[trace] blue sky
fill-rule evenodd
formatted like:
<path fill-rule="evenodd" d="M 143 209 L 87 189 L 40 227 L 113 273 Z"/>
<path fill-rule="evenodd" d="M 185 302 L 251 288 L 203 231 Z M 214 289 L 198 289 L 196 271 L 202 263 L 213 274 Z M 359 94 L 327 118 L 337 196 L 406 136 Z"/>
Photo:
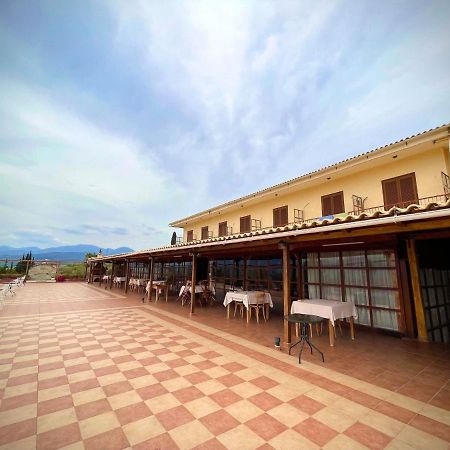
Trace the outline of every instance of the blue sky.
<path fill-rule="evenodd" d="M 450 3 L 446 1 L 250 1 L 53 1 L 1 0 L 0 9 L 0 244 L 16 246 L 47 246 L 84 243 L 107 247 L 129 246 L 139 250 L 169 243 L 172 230 L 166 224 L 207 208 L 410 135 L 450 121 Z"/>

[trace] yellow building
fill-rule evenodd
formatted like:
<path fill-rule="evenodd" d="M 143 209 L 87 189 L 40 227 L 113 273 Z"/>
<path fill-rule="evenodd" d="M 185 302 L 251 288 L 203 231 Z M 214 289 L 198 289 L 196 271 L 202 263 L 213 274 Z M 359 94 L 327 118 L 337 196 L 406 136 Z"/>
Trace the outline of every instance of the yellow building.
<path fill-rule="evenodd" d="M 102 259 L 126 266 L 126 272 L 140 266 L 141 273 L 159 271 L 159 278 L 169 274 L 181 282 L 184 278 L 205 279 L 215 283 L 217 295 L 220 299 L 230 286 L 271 292 L 278 314 L 288 314 L 292 300 L 299 298 L 318 298 L 354 302 L 358 309 L 358 325 L 425 340 L 449 342 L 450 312 L 450 222 L 450 178 L 449 125 L 447 124 L 371 151 L 316 171 L 172 222 L 171 226 L 183 229 L 183 242 L 167 247 Z M 285 327 L 285 340 L 290 341 L 289 330 Z"/>

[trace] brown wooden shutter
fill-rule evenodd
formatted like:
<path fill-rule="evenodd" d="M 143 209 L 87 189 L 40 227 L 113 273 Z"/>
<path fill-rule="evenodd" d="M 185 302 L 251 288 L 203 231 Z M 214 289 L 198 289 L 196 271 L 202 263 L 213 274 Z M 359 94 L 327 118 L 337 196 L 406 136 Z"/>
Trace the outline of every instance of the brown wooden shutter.
<path fill-rule="evenodd" d="M 202 227 L 201 230 L 201 238 L 202 240 L 207 239 L 208 239 L 209 235 L 208 237 L 208 226 L 204 227 Z"/>
<path fill-rule="evenodd" d="M 386 180 L 382 180 L 383 197 L 385 210 L 388 210 L 394 206 L 405 208 L 412 203 L 418 203 L 418 198 L 416 181 L 414 173 L 408 174 Z"/>
<path fill-rule="evenodd" d="M 193 241 L 193 230 L 191 230 L 187 232 L 187 240 L 188 242 Z"/>
<path fill-rule="evenodd" d="M 418 203 L 416 182 L 414 174 L 410 174 L 406 176 L 399 179 L 400 190 L 401 202 L 402 202 L 401 207 L 406 207 L 410 204 L 414 203 Z"/>
<path fill-rule="evenodd" d="M 332 195 L 332 214 L 337 214 L 345 212 L 344 203 L 343 193 L 342 191 Z"/>
<path fill-rule="evenodd" d="M 322 203 L 322 215 L 327 216 L 341 213 L 345 212 L 344 200 L 343 191 L 340 192 L 329 194 L 321 197 Z"/>
<path fill-rule="evenodd" d="M 273 226 L 275 227 L 279 227 L 284 226 L 288 224 L 288 205 L 281 207 L 273 209 Z"/>
<path fill-rule="evenodd" d="M 251 231 L 251 217 L 252 216 L 248 215 L 240 218 L 240 233 L 247 233 Z"/>
<path fill-rule="evenodd" d="M 331 196 L 323 196 L 322 199 L 322 215 L 324 216 L 328 216 L 332 214 L 332 201 Z"/>
<path fill-rule="evenodd" d="M 280 209 L 280 225 L 278 226 L 283 226 L 287 225 L 289 221 L 288 218 L 288 208 L 289 207 L 285 206 L 281 208 Z"/>
<path fill-rule="evenodd" d="M 279 215 L 279 210 L 280 209 L 277 208 L 273 209 L 273 227 L 278 227 L 280 222 Z"/>
<path fill-rule="evenodd" d="M 226 236 L 227 234 L 227 221 L 226 221 L 219 223 L 219 237 Z"/>

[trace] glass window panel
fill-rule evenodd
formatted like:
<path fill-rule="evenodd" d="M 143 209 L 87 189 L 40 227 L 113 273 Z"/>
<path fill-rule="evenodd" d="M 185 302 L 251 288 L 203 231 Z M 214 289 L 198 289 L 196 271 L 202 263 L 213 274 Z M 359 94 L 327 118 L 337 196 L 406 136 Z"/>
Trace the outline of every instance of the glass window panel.
<path fill-rule="evenodd" d="M 431 314 L 432 327 L 434 327 L 438 326 L 439 322 L 438 319 L 439 317 L 438 310 L 437 308 L 433 308 L 430 310 Z"/>
<path fill-rule="evenodd" d="M 433 331 L 433 341 L 436 342 L 440 342 L 441 340 L 441 330 L 439 329 L 437 329 Z"/>
<path fill-rule="evenodd" d="M 434 284 L 432 272 L 432 269 L 427 268 L 425 269 L 426 285 L 433 286 Z"/>
<path fill-rule="evenodd" d="M 363 251 L 348 251 L 342 253 L 343 266 L 346 267 L 366 267 L 365 252 Z"/>
<path fill-rule="evenodd" d="M 309 299 L 320 298 L 320 289 L 318 285 L 308 285 L 307 287 L 308 297 Z"/>
<path fill-rule="evenodd" d="M 325 284 L 341 284 L 341 273 L 339 268 L 335 268 L 337 269 L 321 269 L 321 282 Z"/>
<path fill-rule="evenodd" d="M 421 268 L 419 272 L 420 282 L 421 286 L 425 286 L 426 284 L 426 279 L 425 272 L 423 268 Z"/>
<path fill-rule="evenodd" d="M 307 282 L 318 283 L 319 283 L 319 269 L 312 269 L 308 268 L 307 273 Z"/>
<path fill-rule="evenodd" d="M 356 269 L 344 269 L 344 284 L 348 285 L 359 286 L 367 286 L 367 274 L 366 269 L 358 269 L 354 268 Z"/>
<path fill-rule="evenodd" d="M 395 269 L 371 269 L 369 272 L 369 277 L 370 285 L 374 287 L 388 287 L 397 288 L 397 274 Z"/>
<path fill-rule="evenodd" d="M 321 298 L 329 300 L 333 300 L 340 301 L 342 300 L 342 292 L 340 287 L 334 286 L 330 286 L 322 285 L 322 296 Z"/>
<path fill-rule="evenodd" d="M 369 309 L 365 308 L 358 308 L 357 306 L 357 312 L 358 316 L 355 320 L 356 323 L 364 325 L 370 325 L 370 320 Z"/>
<path fill-rule="evenodd" d="M 398 331 L 399 330 L 398 319 L 399 318 L 398 313 L 384 310 L 372 309 L 373 324 L 374 326 L 380 328 Z"/>
<path fill-rule="evenodd" d="M 430 315 L 430 311 L 428 310 L 426 310 L 425 313 L 426 327 L 428 331 L 431 327 Z"/>
<path fill-rule="evenodd" d="M 371 250 L 367 251 L 367 255 L 369 267 L 395 267 L 395 255 L 393 251 L 389 250 Z"/>
<path fill-rule="evenodd" d="M 340 263 L 339 252 L 327 252 L 325 253 L 320 253 L 320 263 L 321 267 L 339 267 Z"/>
<path fill-rule="evenodd" d="M 437 301 L 439 305 L 441 305 L 445 304 L 446 299 L 444 294 L 444 290 L 442 287 L 438 287 L 436 290 L 437 297 Z"/>
<path fill-rule="evenodd" d="M 440 321 L 441 325 L 445 325 L 443 324 L 447 323 L 446 316 L 446 307 L 444 306 L 440 306 L 439 309 Z"/>
<path fill-rule="evenodd" d="M 368 295 L 368 290 L 363 288 L 349 288 L 347 287 L 345 291 L 346 301 L 351 301 L 359 305 L 367 305 L 369 304 Z"/>
<path fill-rule="evenodd" d="M 319 265 L 318 257 L 318 253 L 308 253 L 307 256 L 307 266 L 310 267 L 318 267 Z"/>
<path fill-rule="evenodd" d="M 371 289 L 371 302 L 372 306 L 385 307 L 383 308 L 399 309 L 399 296 L 398 291 L 385 290 L 377 289 Z"/>
<path fill-rule="evenodd" d="M 434 272 L 434 281 L 436 285 L 442 285 L 443 283 L 442 271 L 438 269 L 435 269 Z"/>
<path fill-rule="evenodd" d="M 449 335 L 449 329 L 448 327 L 446 328 L 442 328 L 443 341 L 441 342 L 448 343 L 450 342 Z"/>
<path fill-rule="evenodd" d="M 435 289 L 431 287 L 426 289 L 428 294 L 427 298 L 428 302 L 428 306 L 435 306 L 436 304 L 436 300 Z"/>

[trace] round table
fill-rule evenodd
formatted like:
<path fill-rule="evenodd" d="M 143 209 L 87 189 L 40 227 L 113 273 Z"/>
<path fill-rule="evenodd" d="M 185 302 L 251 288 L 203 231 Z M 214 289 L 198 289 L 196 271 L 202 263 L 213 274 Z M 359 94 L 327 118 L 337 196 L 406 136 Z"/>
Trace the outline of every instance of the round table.
<path fill-rule="evenodd" d="M 299 360 L 299 365 L 301 362 L 301 356 L 305 342 L 307 343 L 310 348 L 312 355 L 313 351 L 313 347 L 322 356 L 322 360 L 324 363 L 324 356 L 322 352 L 310 341 L 309 334 L 309 329 L 311 324 L 320 322 L 323 320 L 321 317 L 310 315 L 294 313 L 294 314 L 285 315 L 284 319 L 291 323 L 299 324 L 300 328 L 300 339 L 296 342 L 289 346 L 289 354 L 291 353 L 291 349 L 300 343 Z"/>

